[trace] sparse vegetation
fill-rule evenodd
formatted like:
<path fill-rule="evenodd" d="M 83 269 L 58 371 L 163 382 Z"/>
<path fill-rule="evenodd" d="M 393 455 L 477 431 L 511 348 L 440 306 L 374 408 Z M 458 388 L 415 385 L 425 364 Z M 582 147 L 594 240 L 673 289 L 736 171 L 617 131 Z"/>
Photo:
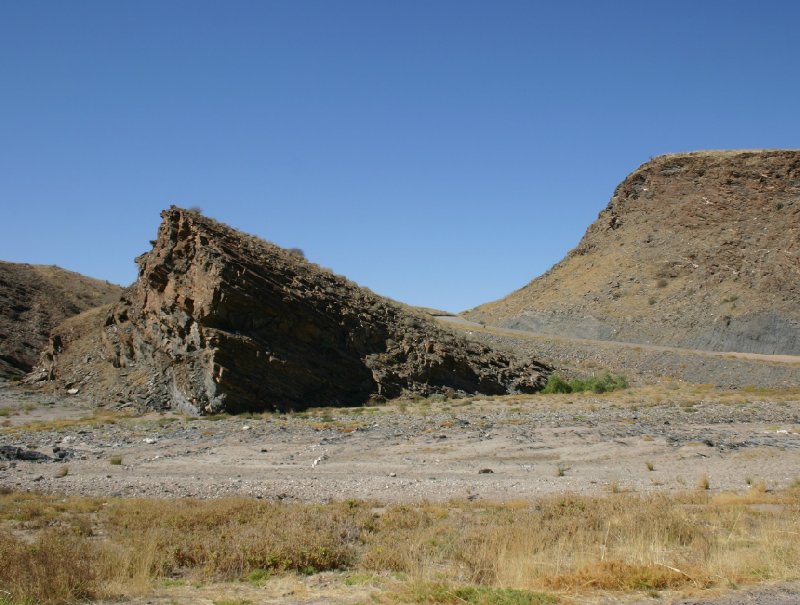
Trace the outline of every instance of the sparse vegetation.
<path fill-rule="evenodd" d="M 762 480 L 758 480 L 750 484 L 750 489 L 754 492 L 760 493 L 764 493 L 768 491 L 766 483 Z"/>
<path fill-rule="evenodd" d="M 165 506 L 164 501 L 58 497 L 16 492 L 0 496 L 0 550 L 3 554 L 0 579 L 8 603 L 39 603 L 46 605 L 143 593 L 169 582 L 246 581 L 258 585 L 272 574 L 347 569 L 352 583 L 379 584 L 375 574 L 401 573 L 378 602 L 465 603 L 484 605 L 551 603 L 550 591 L 601 590 L 675 590 L 739 584 L 766 579 L 799 579 L 800 489 L 792 488 L 777 493 L 751 489 L 745 494 L 716 494 L 700 491 L 672 496 L 639 496 L 620 491 L 600 497 L 565 495 L 507 504 L 457 502 L 447 506 L 427 504 L 381 507 L 356 501 L 320 505 L 275 503 L 240 498 L 201 501 L 185 499 L 177 506 Z M 27 527 L 26 539 L 14 532 Z M 754 503 L 771 505 L 756 509 Z"/>
<path fill-rule="evenodd" d="M 404 603 L 421 603 L 435 605 L 545 605 L 558 603 L 558 599 L 554 596 L 546 593 L 504 588 L 492 588 L 480 586 L 465 586 L 459 587 L 441 583 L 424 582 L 409 586 L 405 590 L 394 596 Z"/>
<path fill-rule="evenodd" d="M 544 394 L 554 394 L 558 393 L 565 394 L 587 391 L 591 391 L 597 393 L 603 393 L 615 390 L 628 388 L 628 381 L 622 376 L 617 376 L 607 373 L 599 377 L 581 378 L 574 378 L 567 381 L 559 375 L 554 373 L 548 379 L 546 386 L 541 392 Z"/>
<path fill-rule="evenodd" d="M 122 464 L 123 461 L 121 456 L 112 456 L 108 459 L 109 463 L 109 464 L 117 466 Z"/>
<path fill-rule="evenodd" d="M 19 433 L 24 431 L 37 432 L 59 431 L 69 428 L 85 426 L 91 426 L 112 425 L 131 417 L 130 414 L 113 410 L 96 409 L 91 415 L 81 418 L 63 418 L 47 421 L 35 421 L 22 424 L 8 428 L 6 432 L 11 433 Z"/>

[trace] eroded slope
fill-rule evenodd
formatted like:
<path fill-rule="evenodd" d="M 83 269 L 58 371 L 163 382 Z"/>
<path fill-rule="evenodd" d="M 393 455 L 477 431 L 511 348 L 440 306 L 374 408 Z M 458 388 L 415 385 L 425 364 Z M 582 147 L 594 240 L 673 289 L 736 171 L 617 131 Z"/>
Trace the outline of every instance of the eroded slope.
<path fill-rule="evenodd" d="M 617 188 L 611 200 L 577 246 L 550 271 L 504 299 L 480 306 L 465 314 L 471 319 L 505 327 L 594 339 L 629 341 L 714 350 L 800 355 L 800 151 L 760 151 L 702 152 L 657 156 L 627 177 Z"/>
<path fill-rule="evenodd" d="M 66 319 L 90 308 L 116 301 L 123 289 L 116 285 L 52 266 L 21 264 L 0 261 L 0 376 L 22 374 L 29 371 L 38 360 L 39 353 L 47 343 L 51 330 Z"/>

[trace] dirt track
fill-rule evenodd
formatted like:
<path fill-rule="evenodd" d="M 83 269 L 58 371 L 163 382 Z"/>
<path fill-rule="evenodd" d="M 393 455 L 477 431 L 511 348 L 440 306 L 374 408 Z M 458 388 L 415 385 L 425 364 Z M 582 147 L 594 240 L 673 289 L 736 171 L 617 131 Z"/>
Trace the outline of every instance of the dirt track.
<path fill-rule="evenodd" d="M 492 346 L 507 349 L 520 358 L 535 358 L 551 364 L 564 373 L 586 374 L 601 371 L 611 371 L 621 374 L 638 383 L 656 383 L 667 377 L 697 384 L 709 384 L 730 389 L 757 388 L 800 388 L 800 357 L 794 356 L 695 350 L 674 347 L 535 334 L 527 331 L 482 326 L 458 317 L 440 315 L 439 320 L 454 328 L 461 330 L 467 337 Z"/>

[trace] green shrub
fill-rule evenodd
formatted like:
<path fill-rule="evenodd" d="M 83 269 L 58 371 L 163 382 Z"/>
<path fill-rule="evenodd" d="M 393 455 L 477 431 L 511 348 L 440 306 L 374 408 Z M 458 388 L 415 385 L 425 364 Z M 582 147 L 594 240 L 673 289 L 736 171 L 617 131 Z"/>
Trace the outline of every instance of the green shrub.
<path fill-rule="evenodd" d="M 551 374 L 545 387 L 541 392 L 545 394 L 564 393 L 572 393 L 590 391 L 597 393 L 602 393 L 615 390 L 628 388 L 629 385 L 624 376 L 617 376 L 606 373 L 600 377 L 580 378 L 574 378 L 568 381 L 564 379 L 557 374 Z"/>
<path fill-rule="evenodd" d="M 570 393 L 574 391 L 569 383 L 558 375 L 554 373 L 549 377 L 545 387 L 541 392 L 545 394 L 566 393 Z"/>
<path fill-rule="evenodd" d="M 416 603 L 421 603 L 441 605 L 549 605 L 558 602 L 557 597 L 545 593 L 505 588 L 495 588 L 480 586 L 471 586 L 455 587 L 445 584 L 422 583 L 411 588 L 402 600 Z"/>

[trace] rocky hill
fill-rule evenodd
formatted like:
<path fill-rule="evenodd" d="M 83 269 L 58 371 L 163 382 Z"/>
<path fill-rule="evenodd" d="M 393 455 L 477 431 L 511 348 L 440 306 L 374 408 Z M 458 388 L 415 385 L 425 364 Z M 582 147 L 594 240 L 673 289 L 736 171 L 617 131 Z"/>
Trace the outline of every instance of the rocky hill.
<path fill-rule="evenodd" d="M 91 308 L 118 300 L 123 289 L 116 285 L 94 279 L 54 266 L 19 264 L 0 261 L 0 376 L 20 375 L 29 371 L 38 360 L 39 354 L 48 342 L 51 329 L 66 319 Z"/>
<path fill-rule="evenodd" d="M 631 173 L 617 188 L 610 201 L 575 249 L 545 274 L 505 298 L 467 311 L 465 317 L 492 325 L 592 339 L 660 344 L 711 350 L 800 355 L 800 151 L 766 150 L 756 151 L 700 152 L 658 156 Z"/>
<path fill-rule="evenodd" d="M 162 213 L 163 220 L 152 250 L 138 258 L 139 278 L 117 304 L 70 319 L 56 330 L 37 377 L 57 380 L 63 387 L 93 396 L 97 401 L 127 403 L 154 408 L 172 407 L 202 413 L 300 409 L 313 406 L 358 404 L 376 398 L 394 398 L 406 390 L 423 395 L 458 392 L 493 394 L 534 391 L 542 387 L 549 368 L 533 361 L 519 362 L 484 345 L 470 342 L 439 326 L 431 317 L 396 304 L 304 260 L 301 255 L 244 234 L 197 213 L 173 207 Z"/>

